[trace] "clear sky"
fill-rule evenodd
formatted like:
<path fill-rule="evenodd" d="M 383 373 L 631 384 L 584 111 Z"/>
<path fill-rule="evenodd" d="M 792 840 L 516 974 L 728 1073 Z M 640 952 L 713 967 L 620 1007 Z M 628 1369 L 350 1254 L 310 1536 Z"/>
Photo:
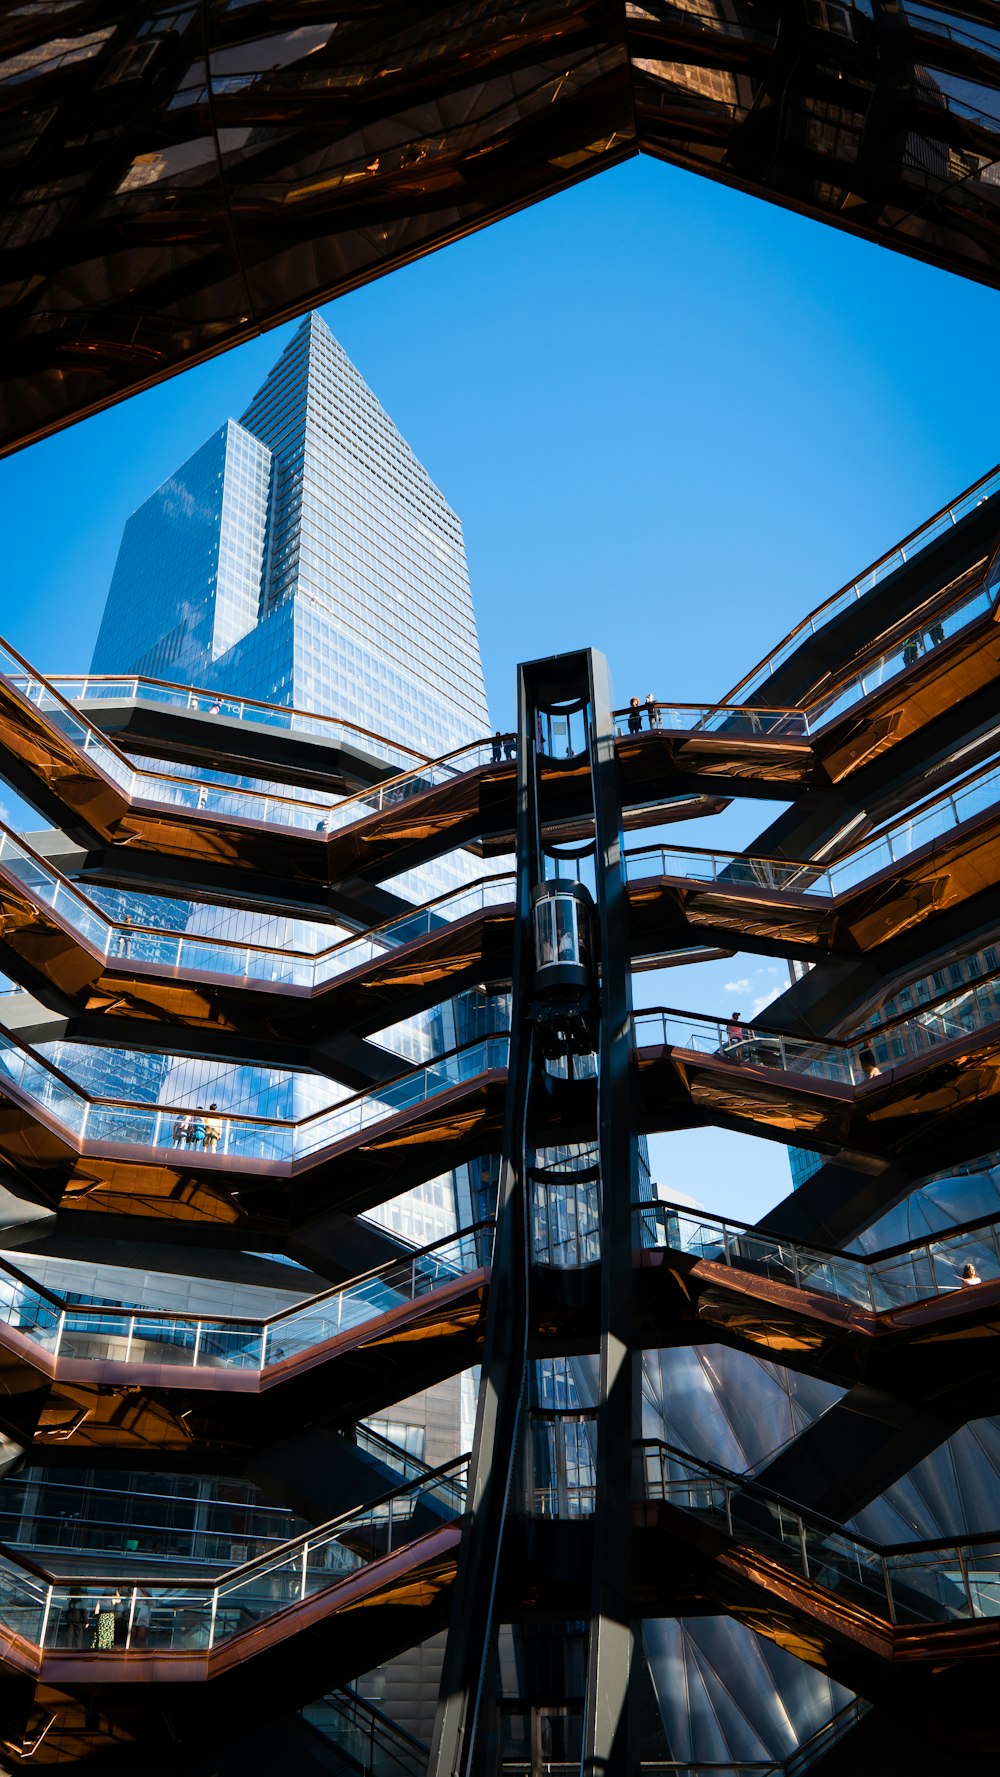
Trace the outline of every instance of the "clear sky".
<path fill-rule="evenodd" d="M 722 696 L 801 616 L 996 462 L 996 294 L 674 169 L 640 158 L 324 308 L 325 318 L 463 520 L 494 720 L 505 725 L 513 715 L 513 668 L 517 660 L 589 644 L 609 654 L 619 702 L 634 692 L 691 701 Z M 41 670 L 81 672 L 89 660 L 125 517 L 228 415 L 240 412 L 283 346 L 289 329 L 281 329 L 0 464 L 6 594 L 0 629 Z M 752 1219 L 789 1181 L 781 1146 L 707 1132 L 656 1140 L 655 1171 L 705 1203 Z M 703 971 L 701 988 L 688 968 L 669 1003 L 748 1012 L 783 983 L 764 959 L 738 958 Z M 637 991 L 640 1003 L 668 997 L 663 977 Z"/>

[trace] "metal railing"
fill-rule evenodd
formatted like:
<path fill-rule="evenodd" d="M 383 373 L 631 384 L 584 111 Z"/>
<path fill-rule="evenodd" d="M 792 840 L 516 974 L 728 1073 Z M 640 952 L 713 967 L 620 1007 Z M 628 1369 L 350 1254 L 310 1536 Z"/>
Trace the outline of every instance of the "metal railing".
<path fill-rule="evenodd" d="M 851 1039 L 802 1038 L 757 1022 L 742 1022 L 667 1007 L 637 1011 L 634 1016 L 637 1044 L 652 1035 L 663 1045 L 718 1057 L 739 1065 L 769 1067 L 858 1086 L 944 1046 L 975 1037 L 1000 1023 L 1000 974 L 970 983 L 863 1031 Z"/>
<path fill-rule="evenodd" d="M 8 1547 L 0 1549 L 0 1624 L 40 1650 L 209 1650 L 257 1628 L 430 1531 L 460 1519 L 465 1511 L 469 1456 L 463 1456 L 284 1544 L 282 1548 L 240 1565 L 215 1580 L 182 1576 L 178 1582 L 167 1581 L 162 1573 L 143 1580 L 109 1581 L 106 1576 L 57 1578 Z"/>
<path fill-rule="evenodd" d="M 475 1077 L 507 1066 L 510 1038 L 505 1034 L 479 1039 L 402 1074 L 389 1082 L 345 1098 L 296 1122 L 177 1105 L 153 1106 L 112 1098 L 90 1097 L 68 1077 L 6 1031 L 0 1030 L 0 1088 L 12 1088 L 49 1122 L 54 1121 L 80 1145 L 141 1147 L 161 1157 L 196 1154 L 199 1162 L 221 1159 L 255 1160 L 293 1164 Z"/>
<path fill-rule="evenodd" d="M 446 892 L 421 906 L 318 951 L 309 952 L 257 943 L 224 939 L 112 919 L 80 889 L 0 821 L 0 870 L 22 887 L 36 905 L 48 907 L 98 955 L 111 963 L 167 968 L 176 973 L 221 973 L 236 981 L 300 987 L 314 990 L 332 979 L 379 960 L 385 954 L 467 916 L 513 902 L 514 875 L 500 873 Z"/>
<path fill-rule="evenodd" d="M 619 735 L 643 730 L 724 734 L 797 741 L 810 740 L 846 712 L 977 621 L 992 612 L 1000 573 L 995 562 L 986 583 L 915 624 L 845 680 L 802 707 L 788 708 L 731 704 L 700 705 L 657 702 L 615 712 L 616 731 Z"/>
<path fill-rule="evenodd" d="M 818 1514 L 804 1513 L 791 1502 L 752 1481 L 655 1440 L 645 1440 L 637 1447 L 643 1498 L 661 1501 L 707 1520 L 728 1537 L 767 1554 L 815 1586 L 850 1599 L 891 1624 L 960 1622 L 1000 1616 L 1000 1537 L 989 1534 L 945 1541 L 879 1546 Z"/>
<path fill-rule="evenodd" d="M 778 668 L 794 654 L 807 636 L 815 634 L 833 619 L 861 599 L 1000 489 L 1000 466 L 996 466 L 953 501 L 943 508 L 860 575 L 826 600 L 798 625 L 735 686 L 727 697 L 726 702 L 744 700 L 770 678 Z"/>
<path fill-rule="evenodd" d="M 303 1719 L 350 1760 L 351 1765 L 367 1777 L 426 1777 L 430 1751 L 371 1703 L 348 1686 L 325 1696 L 301 1711 Z"/>
<path fill-rule="evenodd" d="M 124 792 L 129 801 L 148 800 L 159 806 L 180 807 L 194 813 L 315 832 L 324 837 L 373 813 L 380 812 L 487 763 L 496 762 L 497 746 L 493 737 L 461 746 L 433 761 L 425 762 L 346 798 L 307 798 L 239 782 L 234 773 L 202 767 L 197 775 L 139 767 L 5 642 L 0 641 L 0 672 L 14 690 L 42 714 L 51 728 Z"/>
<path fill-rule="evenodd" d="M 844 894 L 936 839 L 950 835 L 957 826 L 997 808 L 1000 803 L 1000 764 L 994 761 L 968 775 L 950 789 L 932 797 L 834 861 L 776 859 L 674 846 L 639 847 L 625 854 L 628 881 L 665 876 L 729 886 L 783 890 L 831 898 Z"/>
<path fill-rule="evenodd" d="M 430 762 L 430 756 L 421 750 L 390 739 L 345 718 L 302 711 L 260 700 L 194 688 L 142 675 L 111 676 L 107 675 L 48 675 L 44 682 L 69 702 L 145 702 L 226 718 L 323 741 L 334 746 L 349 744 L 402 770 Z"/>
<path fill-rule="evenodd" d="M 322 1292 L 307 1301 L 265 1317 L 208 1316 L 192 1313 L 65 1301 L 4 1260 L 0 1262 L 0 1323 L 28 1339 L 51 1358 L 123 1363 L 135 1367 L 148 1363 L 204 1370 L 266 1372 L 470 1275 L 490 1264 L 493 1222 L 481 1222 Z"/>
<path fill-rule="evenodd" d="M 714 1216 L 662 1200 L 633 1205 L 636 1243 L 645 1250 L 664 1248 L 807 1291 L 828 1295 L 840 1302 L 878 1314 L 911 1304 L 961 1292 L 967 1295 L 976 1285 L 1000 1280 L 1000 1219 L 986 1216 L 933 1237 L 925 1237 L 876 1254 L 864 1256 L 806 1245 L 761 1230 L 728 1217 Z"/>

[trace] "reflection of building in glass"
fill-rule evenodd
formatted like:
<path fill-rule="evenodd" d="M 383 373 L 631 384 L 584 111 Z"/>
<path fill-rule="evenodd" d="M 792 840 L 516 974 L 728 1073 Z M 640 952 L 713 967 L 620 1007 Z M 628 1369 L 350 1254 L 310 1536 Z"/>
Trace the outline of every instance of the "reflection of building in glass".
<path fill-rule="evenodd" d="M 489 725 L 461 525 L 323 321 L 313 314 L 303 322 L 238 423 L 231 419 L 133 514 L 126 527 L 92 664 L 94 673 L 138 673 L 338 716 L 436 756 L 486 733 Z"/>
<path fill-rule="evenodd" d="M 0 962 L 24 990 L 0 1005 L 0 1440 L 3 1585 L 0 1589 L 0 1728 L 5 1757 L 137 1774 L 155 1764 L 238 1777 L 248 1762 L 241 1728 L 272 1736 L 274 1769 L 347 1767 L 466 1777 L 457 1741 L 475 1741 L 475 1777 L 757 1769 L 776 1777 L 849 1769 L 910 1777 L 934 1736 L 934 1777 L 956 1777 L 996 1739 L 994 1665 L 1000 1654 L 1000 1386 L 995 1352 L 1000 1276 L 997 635 L 1000 472 L 996 470 L 813 613 L 717 706 L 659 705 L 645 727 L 612 708 L 606 663 L 585 649 L 521 666 L 518 735 L 401 771 L 386 742 L 329 724 L 145 682 L 73 684 L 67 701 L 8 650 L 0 677 L 0 768 L 60 831 L 0 844 Z M 709 1124 L 795 1148 L 799 1187 L 748 1227 L 735 1181 L 723 1214 L 701 1172 L 696 1203 L 673 1188 L 669 1135 Z M 790 987 L 756 1020 L 634 1005 L 645 970 L 743 946 L 792 963 Z M 233 643 L 246 611 L 210 540 L 207 594 L 180 550 L 171 559 L 190 591 L 178 645 L 232 659 L 268 630 L 267 612 Z M 782 813 L 744 852 L 634 841 L 744 795 L 756 805 L 778 793 Z M 273 506 L 246 529 L 252 560 L 274 565 Z M 231 426 L 206 447 L 219 486 L 242 453 Z M 643 1143 L 655 1131 L 668 1138 L 655 1190 Z"/>

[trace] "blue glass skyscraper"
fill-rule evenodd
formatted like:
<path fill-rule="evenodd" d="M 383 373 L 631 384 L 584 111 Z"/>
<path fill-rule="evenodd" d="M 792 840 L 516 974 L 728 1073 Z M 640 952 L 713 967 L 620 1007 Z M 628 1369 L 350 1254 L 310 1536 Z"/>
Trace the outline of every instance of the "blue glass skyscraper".
<path fill-rule="evenodd" d="M 239 420 L 229 419 L 133 513 L 126 524 L 92 662 L 94 674 L 147 676 L 343 718 L 435 756 L 483 737 L 489 721 L 461 523 L 321 318 L 305 318 Z M 264 1107 L 280 1100 L 288 1114 L 302 1116 L 346 1090 L 306 1072 L 291 1078 L 248 1067 L 223 1076 L 205 1061 L 177 1061 L 156 1084 L 163 1102 L 194 1095 Z M 177 911 L 187 931 L 293 948 L 328 943 L 339 928 L 196 903 Z M 405 1237 L 431 1240 L 471 1214 L 472 1184 L 463 1168 L 376 1213 Z M 377 1040 L 404 1061 L 426 1060 L 462 1041 L 477 995 L 442 1005 L 381 1033 Z M 408 872 L 392 886 L 420 902 L 479 874 L 468 853 L 459 852 Z M 152 910 L 135 892 L 113 898 L 112 912 L 146 923 Z M 103 1087 L 122 1086 L 120 1057 L 103 1063 L 116 1073 Z"/>
<path fill-rule="evenodd" d="M 324 322 L 314 314 L 303 322 L 239 421 L 229 420 L 130 517 L 125 529 L 91 668 L 94 673 L 141 673 L 345 718 L 436 755 L 484 735 L 489 721 L 461 524 Z"/>

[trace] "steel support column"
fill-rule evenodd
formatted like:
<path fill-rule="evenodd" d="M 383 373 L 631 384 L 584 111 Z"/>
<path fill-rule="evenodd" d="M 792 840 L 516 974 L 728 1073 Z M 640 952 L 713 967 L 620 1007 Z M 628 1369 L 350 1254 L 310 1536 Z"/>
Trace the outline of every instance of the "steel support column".
<path fill-rule="evenodd" d="M 621 795 L 607 663 L 601 654 L 590 653 L 596 887 L 600 941 L 600 1027 L 598 1105 L 601 1190 L 601 1305 L 594 1553 L 582 1771 L 589 1777 L 629 1777 L 637 1767 L 634 1662 L 637 1629 L 631 1618 L 631 1509 L 633 1446 L 640 1435 L 641 1391 L 636 1374 L 640 1359 L 632 1350 L 632 1204 L 638 1192 L 638 1156 L 630 1084 L 633 1031 L 627 900 L 622 859 Z"/>
<path fill-rule="evenodd" d="M 530 893 L 536 867 L 535 844 L 533 713 L 529 710 L 522 673 L 519 694 L 517 818 L 517 913 L 515 918 L 511 1038 L 503 1144 L 499 1176 L 496 1232 L 470 1477 L 466 1525 L 461 1547 L 427 1777 L 468 1777 L 475 1752 L 476 1726 L 491 1646 L 494 1602 L 505 1515 L 516 1449 L 527 1353 L 528 1261 L 524 1166 L 525 1126 L 531 1082 L 531 1042 L 524 1013 L 531 977 Z"/>

